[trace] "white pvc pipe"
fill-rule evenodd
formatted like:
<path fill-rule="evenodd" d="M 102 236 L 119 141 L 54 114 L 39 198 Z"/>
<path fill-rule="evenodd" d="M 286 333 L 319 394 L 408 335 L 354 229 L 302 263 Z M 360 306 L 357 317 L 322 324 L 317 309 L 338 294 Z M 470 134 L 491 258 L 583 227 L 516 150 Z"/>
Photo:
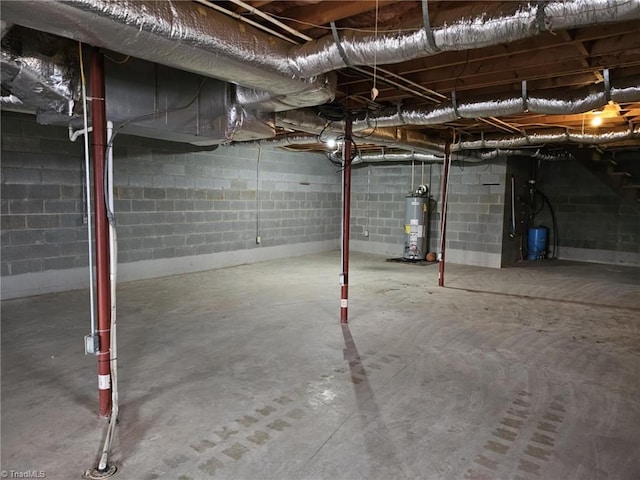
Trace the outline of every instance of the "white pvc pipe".
<path fill-rule="evenodd" d="M 86 85 L 82 82 L 83 121 L 84 129 L 74 132 L 69 126 L 69 138 L 73 143 L 79 135 L 83 135 L 84 139 L 85 180 L 85 197 L 87 217 L 88 258 L 89 273 L 90 307 L 90 323 L 91 335 L 93 336 L 97 333 L 95 314 L 95 291 L 93 261 L 93 244 L 91 202 L 91 191 L 90 168 L 88 133 L 92 131 L 92 127 L 88 127 L 88 111 L 86 89 Z"/>

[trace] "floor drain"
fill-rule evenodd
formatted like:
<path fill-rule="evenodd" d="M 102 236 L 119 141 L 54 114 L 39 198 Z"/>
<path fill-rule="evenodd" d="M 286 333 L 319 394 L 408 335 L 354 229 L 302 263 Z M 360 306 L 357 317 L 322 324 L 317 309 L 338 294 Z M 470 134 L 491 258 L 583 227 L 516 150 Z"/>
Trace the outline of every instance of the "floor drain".
<path fill-rule="evenodd" d="M 110 465 L 105 471 L 101 472 L 95 468 L 91 470 L 87 470 L 84 476 L 86 479 L 97 480 L 109 478 L 113 476 L 117 471 L 117 467 L 114 465 Z"/>

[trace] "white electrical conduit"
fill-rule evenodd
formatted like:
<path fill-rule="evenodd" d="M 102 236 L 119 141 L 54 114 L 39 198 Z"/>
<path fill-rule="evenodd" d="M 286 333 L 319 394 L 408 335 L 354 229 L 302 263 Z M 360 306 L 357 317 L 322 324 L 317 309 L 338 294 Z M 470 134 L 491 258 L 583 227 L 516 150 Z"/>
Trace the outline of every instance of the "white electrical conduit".
<path fill-rule="evenodd" d="M 102 453 L 97 468 L 97 472 L 104 472 L 108 470 L 109 466 L 109 456 L 119 413 L 118 394 L 117 367 L 117 345 L 116 322 L 116 295 L 117 273 L 117 241 L 115 225 L 113 219 L 109 218 L 109 225 L 110 280 L 111 310 L 110 357 L 111 377 L 112 399 L 112 409 L 107 432 L 105 436 Z M 112 143 L 113 133 L 113 122 L 107 121 L 107 166 L 106 170 L 107 180 L 107 196 L 108 208 L 110 212 L 114 212 L 113 177 L 113 147 Z"/>
<path fill-rule="evenodd" d="M 74 132 L 71 126 L 69 128 L 69 139 L 74 143 L 79 135 L 83 135 L 84 143 L 85 196 L 87 220 L 88 255 L 89 277 L 90 309 L 90 335 L 94 337 L 97 331 L 96 327 L 95 312 L 95 292 L 93 262 L 93 242 L 92 229 L 90 163 L 88 134 L 92 131 L 92 127 L 88 127 L 88 110 L 86 88 L 86 83 L 84 73 L 81 45 L 79 45 L 79 59 L 81 71 L 81 90 L 83 110 L 83 122 L 84 128 Z"/>

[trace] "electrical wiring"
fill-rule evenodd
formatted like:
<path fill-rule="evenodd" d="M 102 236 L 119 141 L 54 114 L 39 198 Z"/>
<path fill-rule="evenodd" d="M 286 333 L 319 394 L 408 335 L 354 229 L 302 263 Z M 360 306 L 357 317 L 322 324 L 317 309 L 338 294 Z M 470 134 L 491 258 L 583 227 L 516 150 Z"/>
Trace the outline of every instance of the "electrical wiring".
<path fill-rule="evenodd" d="M 123 64 L 127 62 L 131 58 L 130 55 L 128 55 L 122 60 L 117 60 L 105 54 L 105 58 L 116 64 Z"/>
<path fill-rule="evenodd" d="M 365 139 L 373 136 L 375 133 L 377 129 L 377 126 L 378 122 L 377 118 L 374 118 L 375 124 L 375 125 L 370 133 L 366 135 L 357 135 L 359 136 L 353 135 L 360 139 Z"/>

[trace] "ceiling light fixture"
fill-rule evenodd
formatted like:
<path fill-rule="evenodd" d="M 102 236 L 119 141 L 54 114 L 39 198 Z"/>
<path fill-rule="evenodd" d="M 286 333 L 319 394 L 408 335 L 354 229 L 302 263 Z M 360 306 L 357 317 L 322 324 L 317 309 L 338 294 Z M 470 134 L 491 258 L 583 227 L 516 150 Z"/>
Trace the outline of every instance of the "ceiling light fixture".
<path fill-rule="evenodd" d="M 604 112 L 600 111 L 593 111 L 592 113 L 593 117 L 590 123 L 592 127 L 599 127 L 603 122 L 602 113 Z"/>

